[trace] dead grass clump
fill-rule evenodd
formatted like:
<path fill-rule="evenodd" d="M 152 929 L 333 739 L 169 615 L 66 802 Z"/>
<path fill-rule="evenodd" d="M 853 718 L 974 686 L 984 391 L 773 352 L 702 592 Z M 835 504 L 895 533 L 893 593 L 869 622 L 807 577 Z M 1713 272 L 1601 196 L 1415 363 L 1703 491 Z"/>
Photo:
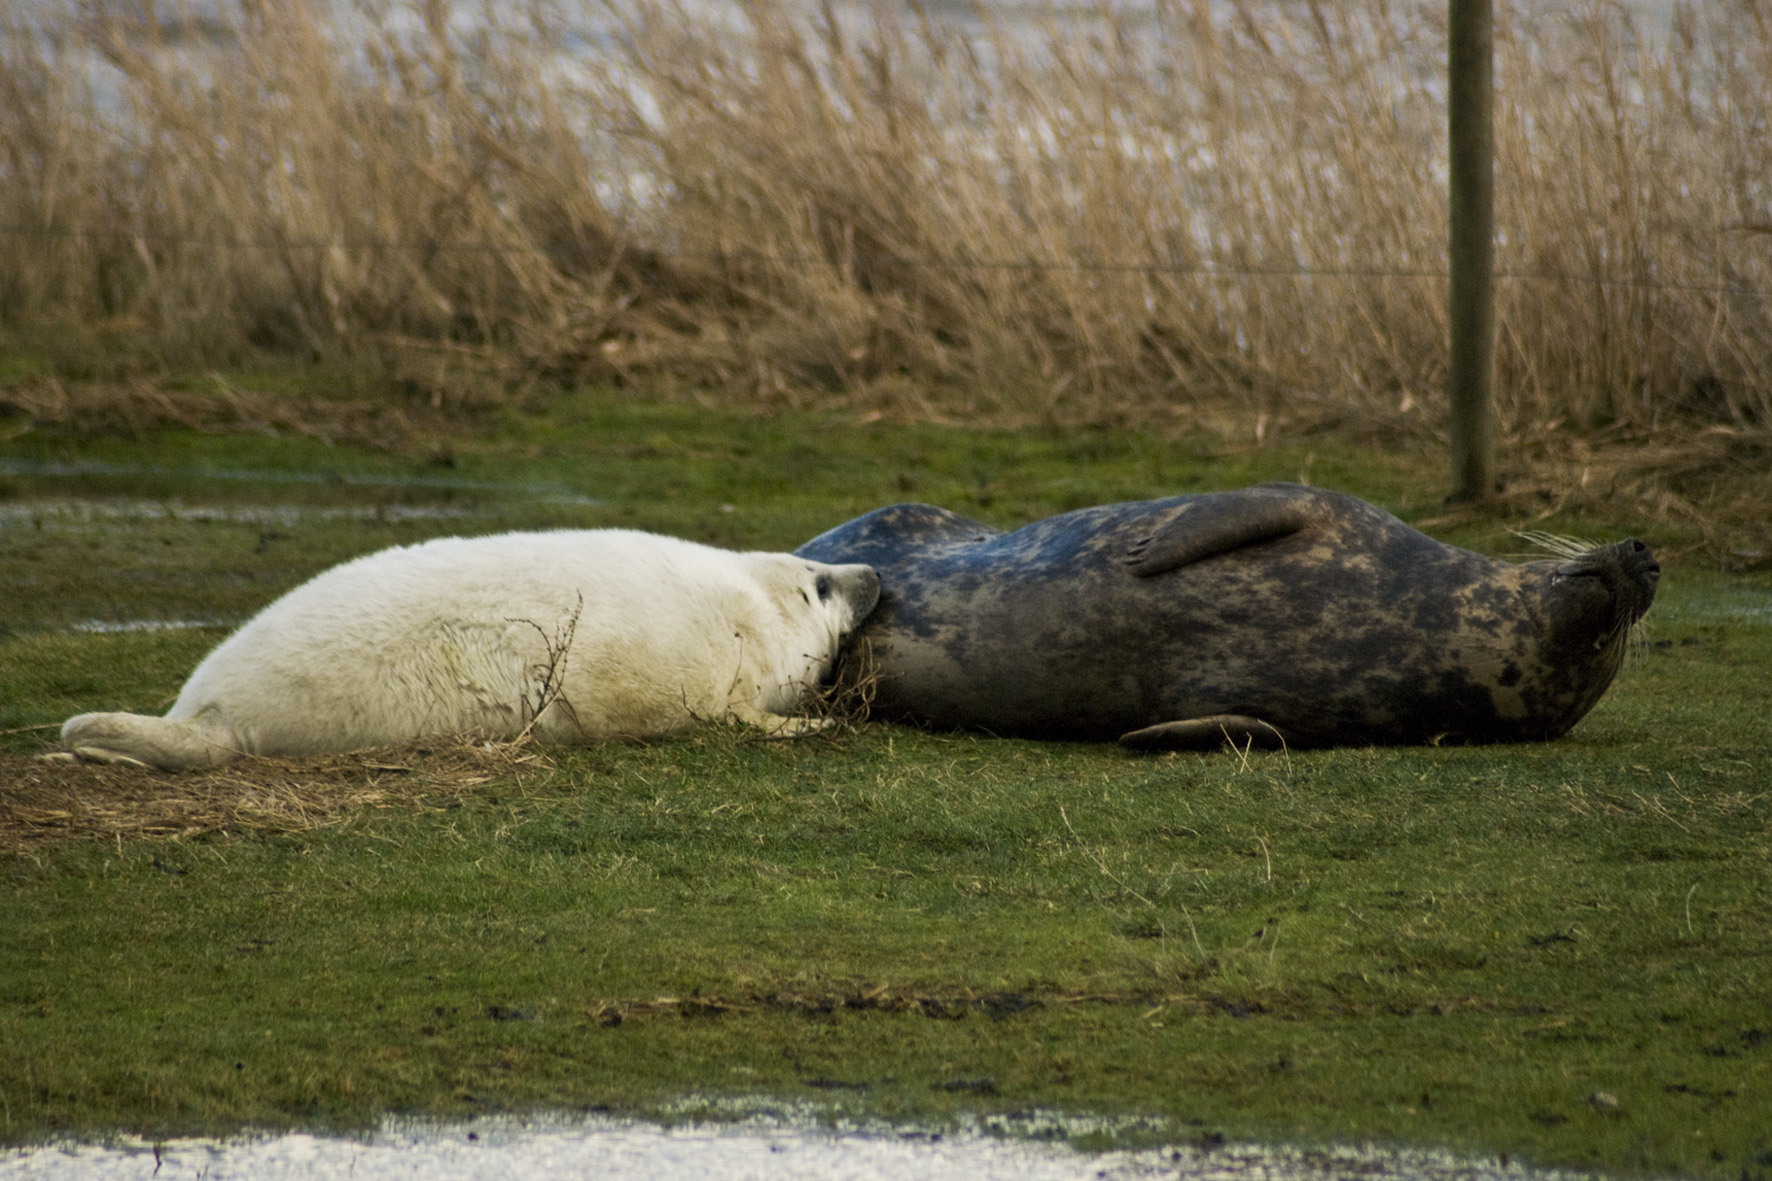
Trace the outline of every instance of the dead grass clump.
<path fill-rule="evenodd" d="M 48 762 L 27 755 L 0 754 L 0 846 L 19 853 L 39 845 L 70 840 L 197 836 L 217 832 L 258 835 L 305 831 L 338 825 L 371 808 L 432 809 L 473 794 L 487 782 L 551 769 L 543 753 L 511 744 L 486 744 L 463 740 L 421 749 L 359 752 L 306 759 L 250 757 L 218 769 L 173 773 L 103 765 Z"/>
<path fill-rule="evenodd" d="M 834 676 L 805 702 L 804 714 L 827 721 L 829 727 L 822 733 L 835 734 L 852 732 L 867 724 L 882 675 L 870 640 L 847 650 L 840 654 Z"/>
<path fill-rule="evenodd" d="M 1544 521 L 1573 515 L 1601 521 L 1632 517 L 1674 525 L 1695 541 L 1677 548 L 1656 547 L 1666 560 L 1702 553 L 1728 569 L 1747 570 L 1772 564 L 1772 520 L 1764 511 L 1772 492 L 1772 437 L 1720 426 L 1682 434 L 1670 431 L 1647 432 L 1618 438 L 1572 436 L 1523 444 L 1510 465 L 1507 487 L 1488 505 L 1455 507 L 1416 524 L 1428 528 L 1467 524 L 1500 516 L 1517 521 Z"/>

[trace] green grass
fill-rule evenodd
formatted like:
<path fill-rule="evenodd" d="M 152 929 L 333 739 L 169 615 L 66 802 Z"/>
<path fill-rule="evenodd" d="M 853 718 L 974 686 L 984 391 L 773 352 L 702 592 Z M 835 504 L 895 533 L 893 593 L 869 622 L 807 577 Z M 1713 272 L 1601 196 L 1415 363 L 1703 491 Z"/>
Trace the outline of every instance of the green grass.
<path fill-rule="evenodd" d="M 403 808 L 371 808 L 308 834 L 33 844 L 0 864 L 0 1141 L 129 1129 L 152 1135 L 258 1126 L 359 1127 L 383 1114 L 603 1108 L 652 1116 L 734 1096 L 765 1096 L 908 1120 L 1041 1108 L 1156 1117 L 1155 1139 L 1366 1140 L 1437 1146 L 1624 1172 L 1763 1178 L 1772 1170 L 1772 579 L 1686 568 L 1671 560 L 1647 646 L 1590 718 L 1563 740 L 1543 746 L 1142 757 L 1105 745 L 1031 743 L 876 726 L 836 739 L 760 744 L 713 732 L 680 742 L 553 751 L 551 762 Z M 241 619 L 295 580 L 351 554 L 440 532 L 628 523 L 736 545 L 788 546 L 881 502 L 922 498 L 1007 525 L 1085 503 L 1298 475 L 1360 493 L 1415 517 L 1433 512 L 1434 476 L 1396 457 L 1264 450 L 1226 456 L 1131 435 L 986 434 L 623 404 L 589 397 L 451 446 L 453 465 L 341 452 L 308 441 L 163 435 L 132 442 L 25 436 L 0 448 L 0 460 L 430 477 L 557 488 L 602 504 L 520 492 L 129 476 L 15 476 L 0 524 L 0 726 L 14 755 L 42 747 L 49 724 L 80 708 L 158 708 L 221 631 L 70 633 L 83 619 Z M 71 494 L 183 505 L 303 505 L 275 523 L 176 513 L 144 522 L 21 508 Z M 322 512 L 376 504 L 451 508 L 444 518 Z M 1470 526 L 1463 540 L 1510 551 L 1503 521 Z M 1614 522 L 1551 522 L 1553 528 L 1612 534 Z"/>

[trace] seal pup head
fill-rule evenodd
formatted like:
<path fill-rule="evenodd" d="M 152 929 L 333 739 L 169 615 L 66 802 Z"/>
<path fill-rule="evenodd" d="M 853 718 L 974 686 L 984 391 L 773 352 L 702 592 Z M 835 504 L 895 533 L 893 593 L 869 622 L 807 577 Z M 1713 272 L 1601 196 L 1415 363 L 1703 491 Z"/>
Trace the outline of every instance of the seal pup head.
<path fill-rule="evenodd" d="M 830 679 L 840 649 L 872 612 L 880 597 L 880 580 L 875 570 L 867 564 L 827 564 L 785 554 L 757 554 L 761 580 L 766 584 L 785 630 L 784 663 L 766 678 L 765 700 L 758 703 L 765 709 L 783 713 L 802 704 Z"/>

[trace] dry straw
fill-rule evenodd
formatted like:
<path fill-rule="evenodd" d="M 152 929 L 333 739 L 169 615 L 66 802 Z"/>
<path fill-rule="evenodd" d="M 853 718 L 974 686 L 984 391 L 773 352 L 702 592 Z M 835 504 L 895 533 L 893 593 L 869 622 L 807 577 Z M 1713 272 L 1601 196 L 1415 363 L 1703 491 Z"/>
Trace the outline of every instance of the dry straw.
<path fill-rule="evenodd" d="M 1445 376 L 1444 5 L 1440 0 L 1358 0 L 1344 4 L 1199 0 L 1010 19 L 988 4 L 948 22 L 918 5 L 836 10 L 797 0 L 686 7 L 646 0 L 456 13 L 443 0 L 392 9 L 366 2 L 335 19 L 328 4 L 243 4 L 204 17 L 147 3 L 49 11 L 36 29 L 13 7 L 0 87 L 0 323 L 18 333 L 56 322 L 140 340 L 168 367 L 267 347 L 372 356 L 393 342 L 488 350 L 525 374 L 681 378 L 730 397 L 831 402 L 941 417 L 1190 424 L 1217 420 L 1348 422 L 1427 442 L 1443 433 Z M 1772 457 L 1772 139 L 1772 12 L 1762 0 L 1678 6 L 1668 34 L 1643 37 L 1620 4 L 1498 5 L 1499 391 L 1506 452 L 1521 462 L 1551 454 L 1671 513 L 1762 496 Z"/>
<path fill-rule="evenodd" d="M 544 754 L 525 745 L 453 739 L 436 741 L 425 748 L 372 751 L 299 759 L 251 757 L 218 769 L 170 773 L 135 768 L 53 762 L 22 755 L 0 755 L 0 852 L 25 853 L 38 846 L 74 839 L 181 838 L 219 832 L 253 835 L 304 831 L 355 822 L 378 808 L 446 808 L 496 779 L 502 793 L 523 792 L 530 781 L 547 781 L 554 767 Z"/>

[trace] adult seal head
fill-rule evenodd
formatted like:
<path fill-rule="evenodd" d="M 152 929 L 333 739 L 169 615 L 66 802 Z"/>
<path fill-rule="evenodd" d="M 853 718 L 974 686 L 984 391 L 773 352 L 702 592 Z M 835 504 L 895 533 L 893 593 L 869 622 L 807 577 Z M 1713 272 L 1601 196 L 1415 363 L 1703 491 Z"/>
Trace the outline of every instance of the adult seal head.
<path fill-rule="evenodd" d="M 1631 626 L 1651 605 L 1660 570 L 1648 545 L 1632 539 L 1556 560 L 1508 563 L 1443 544 L 1351 495 L 1276 483 L 1240 490 L 1100 506 L 1064 514 L 1006 533 L 930 505 L 908 504 L 879 509 L 814 538 L 795 552 L 819 562 L 870 564 L 880 575 L 880 602 L 848 650 L 872 650 L 876 717 L 1040 738 L 1115 739 L 1138 748 L 1212 749 L 1226 740 L 1270 746 L 1545 740 L 1562 735 L 1592 708 L 1621 666 Z"/>

